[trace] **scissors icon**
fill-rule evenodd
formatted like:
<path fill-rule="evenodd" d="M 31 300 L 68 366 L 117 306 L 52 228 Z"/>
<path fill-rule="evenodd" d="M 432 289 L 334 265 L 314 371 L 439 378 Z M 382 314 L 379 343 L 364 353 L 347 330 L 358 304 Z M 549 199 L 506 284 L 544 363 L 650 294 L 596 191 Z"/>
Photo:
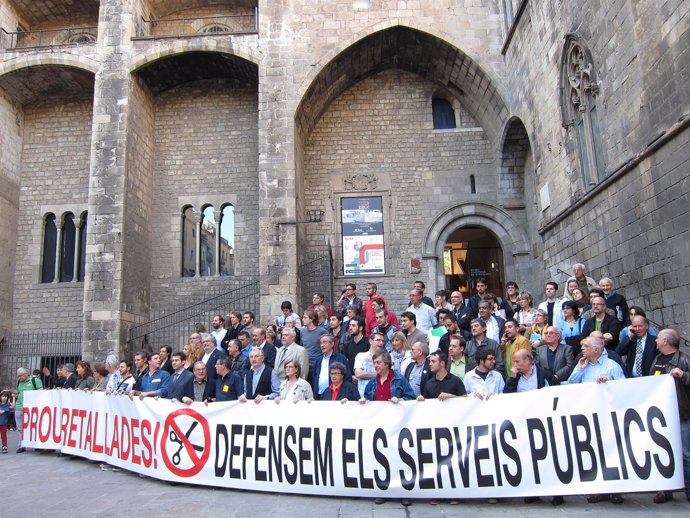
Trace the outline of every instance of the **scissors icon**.
<path fill-rule="evenodd" d="M 177 451 L 173 454 L 172 459 L 173 464 L 179 465 L 181 461 L 181 457 L 180 453 L 184 447 L 184 442 L 179 437 L 175 431 L 171 430 L 169 434 L 170 441 L 179 444 Z M 198 424 L 198 422 L 194 421 L 184 436 L 187 440 L 188 439 Z M 203 446 L 192 444 L 193 449 L 197 451 L 203 451 Z"/>

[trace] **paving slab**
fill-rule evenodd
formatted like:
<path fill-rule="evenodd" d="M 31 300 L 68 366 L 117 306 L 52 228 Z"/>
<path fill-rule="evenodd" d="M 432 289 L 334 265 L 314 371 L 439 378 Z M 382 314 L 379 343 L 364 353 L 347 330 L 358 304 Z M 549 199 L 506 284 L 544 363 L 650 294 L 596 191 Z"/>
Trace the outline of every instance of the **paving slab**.
<path fill-rule="evenodd" d="M 10 453 L 0 456 L 3 493 L 2 516 L 15 516 L 31 514 L 47 514 L 53 517 L 88 518 L 95 516 L 120 516 L 124 507 L 128 518 L 142 516 L 149 518 L 169 516 L 171 512 L 184 517 L 207 517 L 221 513 L 225 516 L 243 518 L 285 517 L 287 513 L 292 518 L 441 518 L 461 516 L 526 518 L 545 517 L 581 517 L 605 514 L 607 518 L 628 518 L 632 516 L 656 517 L 684 515 L 690 511 L 690 505 L 681 492 L 675 493 L 675 500 L 662 505 L 652 503 L 653 493 L 625 494 L 625 504 L 615 505 L 608 502 L 589 504 L 583 496 L 566 496 L 564 505 L 555 508 L 546 498 L 532 504 L 524 504 L 522 498 L 503 499 L 494 505 L 482 500 L 466 500 L 457 505 L 447 504 L 431 505 L 428 500 L 418 500 L 408 507 L 403 506 L 397 498 L 378 505 L 371 499 L 289 495 L 187 485 L 176 485 L 150 478 L 143 478 L 129 471 L 103 471 L 98 463 L 75 457 L 59 456 L 54 452 L 44 454 L 31 450 L 21 454 L 15 454 L 18 432 L 9 432 Z"/>

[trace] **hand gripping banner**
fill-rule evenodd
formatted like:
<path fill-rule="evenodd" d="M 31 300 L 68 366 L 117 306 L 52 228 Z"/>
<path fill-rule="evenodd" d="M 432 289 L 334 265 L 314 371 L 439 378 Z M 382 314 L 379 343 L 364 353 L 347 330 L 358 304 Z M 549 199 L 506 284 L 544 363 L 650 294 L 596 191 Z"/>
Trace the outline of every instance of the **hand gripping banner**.
<path fill-rule="evenodd" d="M 518 394 L 496 395 L 487 402 L 471 397 L 437 401 L 391 403 L 289 402 L 186 404 L 170 401 L 62 390 L 26 392 L 23 413 L 23 446 L 55 450 L 100 461 L 163 480 L 221 487 L 291 493 L 367 497 L 442 498 L 481 498 L 671 490 L 684 487 L 679 420 L 674 380 L 667 375 L 637 379 L 554 387 Z"/>

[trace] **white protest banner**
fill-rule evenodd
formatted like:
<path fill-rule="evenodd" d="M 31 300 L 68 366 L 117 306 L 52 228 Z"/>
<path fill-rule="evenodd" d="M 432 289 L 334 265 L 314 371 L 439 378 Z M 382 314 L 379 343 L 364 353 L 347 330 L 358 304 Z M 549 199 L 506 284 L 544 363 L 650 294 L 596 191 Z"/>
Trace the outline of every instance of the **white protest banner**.
<path fill-rule="evenodd" d="M 212 486 L 292 493 L 351 496 L 423 498 L 479 498 L 670 490 L 683 487 L 682 451 L 674 380 L 667 375 L 646 378 L 546 388 L 526 393 L 493 396 L 488 402 L 471 397 L 437 401 L 391 403 L 285 402 L 194 404 L 190 407 L 169 401 L 70 391 L 31 391 L 26 393 L 23 414 L 23 445 L 36 448 L 54 448 L 160 479 Z"/>

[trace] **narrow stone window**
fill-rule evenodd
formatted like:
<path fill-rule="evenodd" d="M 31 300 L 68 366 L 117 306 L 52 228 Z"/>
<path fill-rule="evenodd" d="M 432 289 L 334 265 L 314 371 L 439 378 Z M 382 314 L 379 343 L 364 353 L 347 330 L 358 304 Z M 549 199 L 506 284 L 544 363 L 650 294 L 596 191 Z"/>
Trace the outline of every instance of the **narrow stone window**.
<path fill-rule="evenodd" d="M 455 113 L 451 103 L 447 100 L 442 98 L 433 98 L 432 103 L 433 125 L 434 129 L 451 129 L 456 128 Z"/>
<path fill-rule="evenodd" d="M 200 229 L 200 276 L 211 276 L 215 274 L 216 248 L 216 236 L 218 228 L 215 216 L 215 208 L 210 205 L 203 208 Z"/>
<path fill-rule="evenodd" d="M 182 277 L 194 277 L 196 273 L 196 223 L 197 219 L 193 207 L 187 207 L 183 210 L 182 223 Z"/>
<path fill-rule="evenodd" d="M 74 215 L 71 213 L 66 213 L 63 218 L 61 237 L 59 279 L 60 282 L 69 282 L 73 280 L 74 276 L 76 233 L 76 227 L 74 221 Z"/>
<path fill-rule="evenodd" d="M 79 238 L 77 280 L 83 283 L 85 275 L 87 231 L 88 221 L 87 223 L 88 213 L 84 212 L 81 216 L 81 220 L 78 231 Z"/>
<path fill-rule="evenodd" d="M 55 279 L 55 263 L 57 248 L 57 233 L 56 216 L 50 212 L 44 217 L 43 234 L 43 246 L 41 272 L 41 283 L 52 283 Z"/>
<path fill-rule="evenodd" d="M 470 175 L 470 190 L 471 194 L 475 194 L 476 192 L 476 186 L 475 175 L 471 174 L 473 175 Z"/>
<path fill-rule="evenodd" d="M 569 36 L 566 40 L 563 62 L 562 84 L 564 123 L 565 127 L 574 129 L 577 142 L 578 157 L 581 169 L 585 190 L 589 190 L 599 182 L 605 176 L 605 166 L 601 148 L 601 140 L 597 108 L 599 90 L 594 63 L 590 53 L 580 42 Z"/>
<path fill-rule="evenodd" d="M 229 204 L 223 207 L 221 212 L 220 227 L 220 242 L 219 259 L 220 261 L 219 274 L 223 276 L 230 276 L 234 274 L 234 228 L 235 224 L 234 215 L 234 207 Z"/>

